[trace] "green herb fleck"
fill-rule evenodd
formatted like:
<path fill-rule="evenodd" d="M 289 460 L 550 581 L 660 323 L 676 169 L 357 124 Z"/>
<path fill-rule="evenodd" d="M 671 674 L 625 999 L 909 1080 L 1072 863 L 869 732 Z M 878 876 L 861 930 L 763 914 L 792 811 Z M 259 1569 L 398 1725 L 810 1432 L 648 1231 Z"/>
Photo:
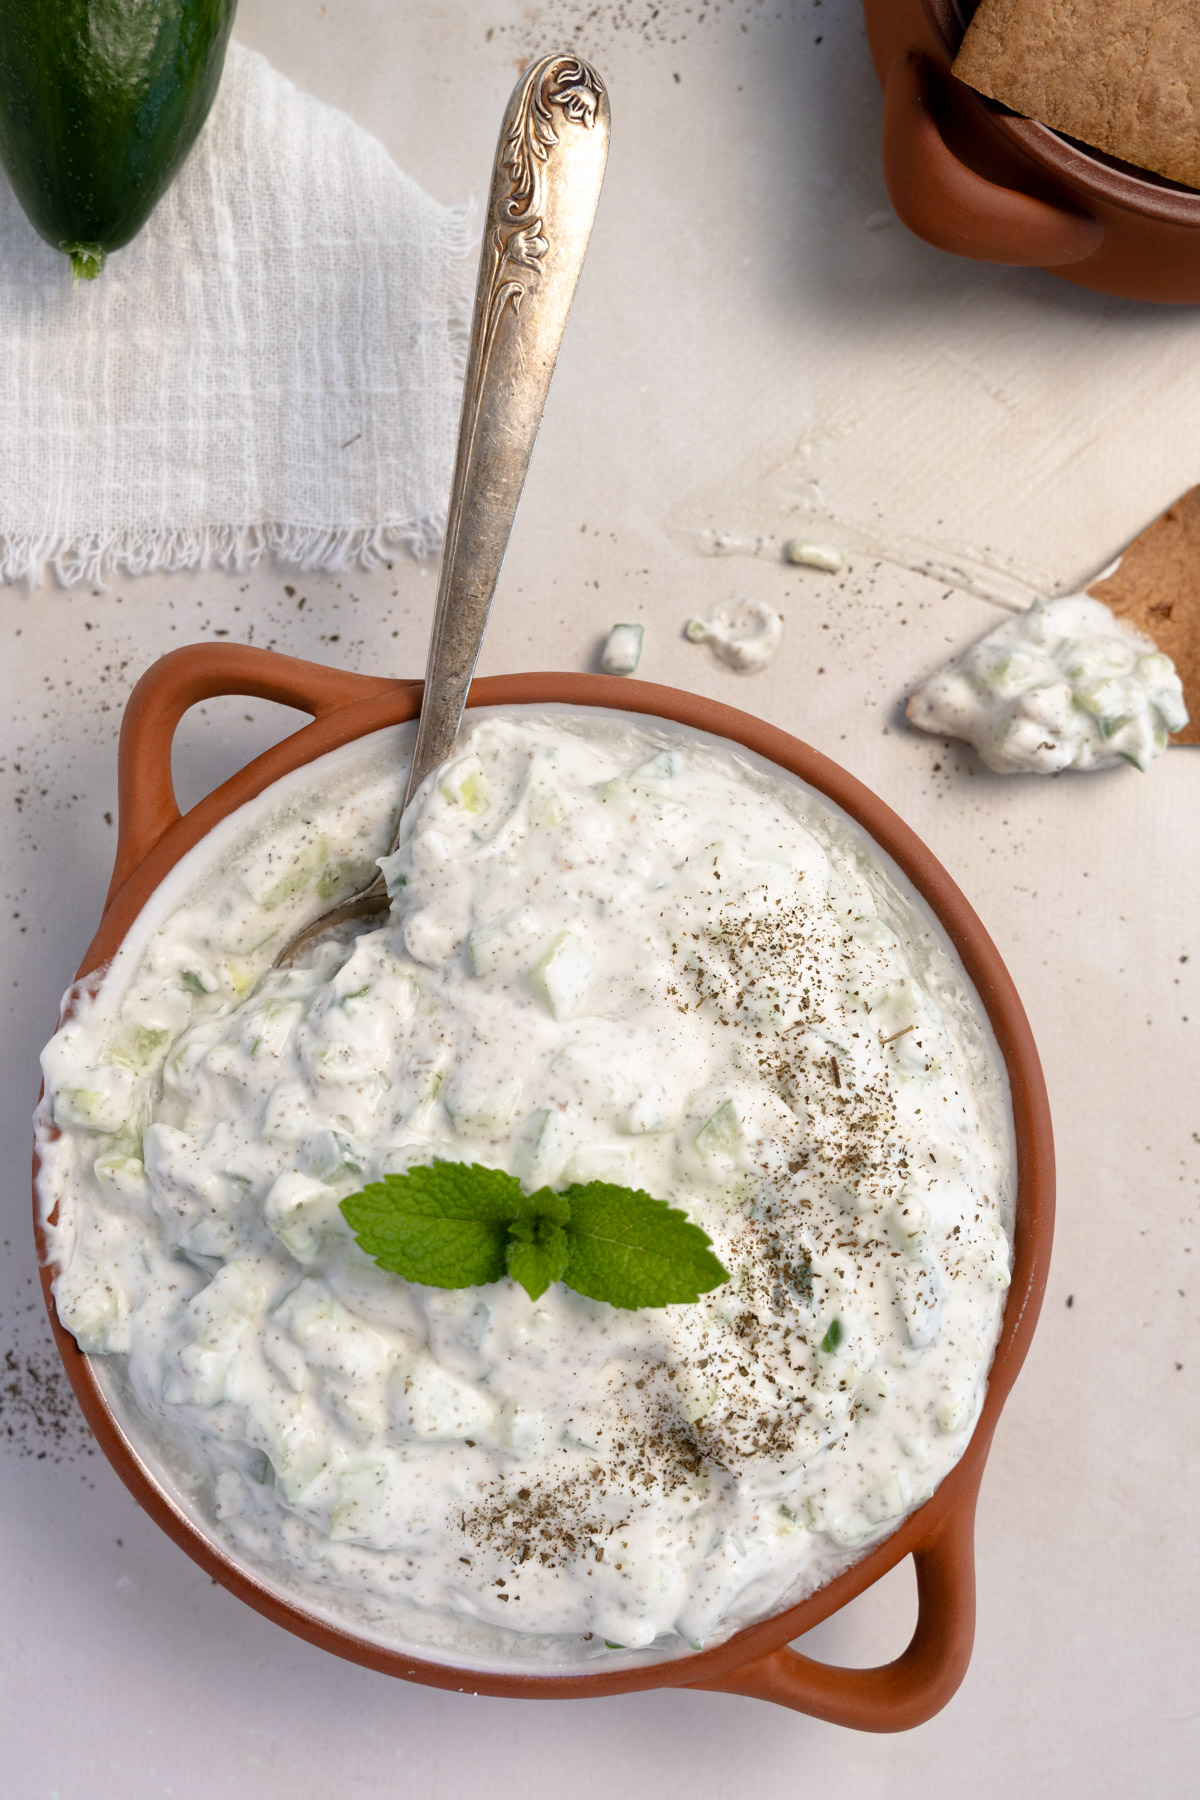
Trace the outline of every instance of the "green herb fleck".
<path fill-rule="evenodd" d="M 834 1318 L 828 1327 L 820 1346 L 820 1350 L 825 1353 L 831 1353 L 836 1350 L 841 1340 L 842 1334 L 841 1322 L 839 1318 Z"/>

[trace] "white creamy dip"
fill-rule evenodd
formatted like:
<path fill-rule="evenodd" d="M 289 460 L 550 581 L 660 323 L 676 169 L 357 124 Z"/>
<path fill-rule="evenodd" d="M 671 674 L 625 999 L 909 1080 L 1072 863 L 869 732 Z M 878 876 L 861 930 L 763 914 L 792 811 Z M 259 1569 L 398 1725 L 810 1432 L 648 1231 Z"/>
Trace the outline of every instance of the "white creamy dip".
<path fill-rule="evenodd" d="M 730 668 L 742 673 L 758 672 L 770 663 L 782 643 L 783 619 L 774 607 L 762 599 L 736 599 L 718 606 L 706 619 L 692 618 L 685 628 L 685 635 L 690 642 L 708 644 L 716 658 Z"/>
<path fill-rule="evenodd" d="M 1102 769 L 1125 761 L 1144 771 L 1168 746 L 1168 735 L 1189 723 L 1180 680 L 1170 659 L 1156 650 L 1152 641 L 1119 621 L 1105 604 L 1087 595 L 1074 595 L 1047 602 L 1037 601 L 1025 612 L 1002 623 L 925 681 L 910 698 L 907 717 L 923 730 L 970 741 L 987 765 L 998 772 L 1056 773 L 1067 768 Z"/>
<path fill-rule="evenodd" d="M 59 1317 L 106 1369 L 210 1535 L 306 1604 L 372 1636 L 475 1666 L 591 1667 L 634 1651 L 666 1657 L 712 1641 L 811 1592 L 929 1495 L 962 1453 L 977 1418 L 1008 1285 L 1011 1192 L 1008 1094 L 989 1032 L 940 929 L 854 825 L 798 783 L 702 735 L 622 719 L 516 709 L 473 716 L 456 755 L 420 789 L 386 873 L 394 906 L 383 924 L 283 972 L 266 967 L 280 943 L 388 840 L 396 789 L 397 733 L 346 748 L 234 816 L 182 864 L 46 1050 L 39 1140 Z M 337 1203 L 368 1181 L 437 1157 L 504 1168 L 531 1186 L 606 1178 L 671 1201 L 705 1229 L 732 1279 L 695 1304 L 623 1312 L 555 1284 L 535 1303 L 511 1280 L 460 1292 L 417 1287 L 379 1269 L 355 1244 Z"/>

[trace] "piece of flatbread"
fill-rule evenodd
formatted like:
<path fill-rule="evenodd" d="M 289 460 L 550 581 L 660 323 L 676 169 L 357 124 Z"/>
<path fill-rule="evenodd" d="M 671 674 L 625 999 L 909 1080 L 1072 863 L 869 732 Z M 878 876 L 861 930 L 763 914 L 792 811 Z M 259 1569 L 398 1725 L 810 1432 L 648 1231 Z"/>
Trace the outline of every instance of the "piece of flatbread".
<path fill-rule="evenodd" d="M 1189 725 L 1171 738 L 1174 744 L 1200 744 L 1200 488 L 1194 486 L 1149 526 L 1124 552 L 1113 574 L 1088 586 L 1087 593 L 1106 604 L 1114 614 L 1149 637 L 1162 652 L 1171 657 L 1179 674 L 1190 717 Z"/>
<path fill-rule="evenodd" d="M 1200 4 L 1195 0 L 980 0 L 952 69 L 956 78 L 1016 111 L 1126 161 L 1192 187 L 1200 187 Z"/>

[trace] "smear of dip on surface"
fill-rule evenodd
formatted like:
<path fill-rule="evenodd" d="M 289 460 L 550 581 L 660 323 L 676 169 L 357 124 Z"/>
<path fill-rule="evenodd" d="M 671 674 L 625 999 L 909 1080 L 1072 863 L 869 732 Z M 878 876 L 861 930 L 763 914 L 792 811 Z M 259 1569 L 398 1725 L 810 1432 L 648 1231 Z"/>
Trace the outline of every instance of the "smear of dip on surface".
<path fill-rule="evenodd" d="M 908 700 L 910 722 L 929 732 L 962 738 L 971 743 L 988 766 L 999 772 L 1055 773 L 1068 768 L 1086 770 L 1110 767 L 1124 761 L 1143 771 L 1168 747 L 1168 736 L 1189 722 L 1180 682 L 1172 661 L 1157 651 L 1151 640 L 1120 622 L 1100 600 L 1079 595 L 1034 604 L 1024 613 L 1001 624 L 925 681 Z"/>
<path fill-rule="evenodd" d="M 1010 1128 L 1006 1084 L 977 1004 L 933 919 L 896 884 L 859 830 L 807 790 L 713 740 L 620 719 L 514 710 L 474 717 L 455 756 L 423 785 L 385 870 L 394 907 L 380 928 L 317 948 L 307 966 L 270 972 L 272 950 L 387 840 L 397 783 L 395 734 L 338 752 L 228 820 L 156 894 L 108 972 L 47 1047 L 39 1139 L 58 1311 L 212 1536 L 294 1597 L 368 1635 L 470 1665 L 573 1668 L 631 1653 L 663 1658 L 715 1641 L 824 1583 L 935 1489 L 970 1439 L 1000 1325 L 1010 1257 Z M 671 1201 L 704 1229 L 733 1278 L 697 1303 L 628 1313 L 554 1285 L 535 1303 L 511 1280 L 458 1292 L 413 1286 L 382 1271 L 357 1248 L 337 1203 L 367 1181 L 438 1157 L 505 1168 L 530 1186 L 607 1178 Z"/>
<path fill-rule="evenodd" d="M 731 600 L 715 609 L 707 619 L 693 618 L 685 627 L 685 635 L 691 642 L 708 644 L 715 656 L 729 667 L 742 673 L 756 672 L 770 664 L 782 641 L 783 619 L 774 607 L 760 599 Z"/>

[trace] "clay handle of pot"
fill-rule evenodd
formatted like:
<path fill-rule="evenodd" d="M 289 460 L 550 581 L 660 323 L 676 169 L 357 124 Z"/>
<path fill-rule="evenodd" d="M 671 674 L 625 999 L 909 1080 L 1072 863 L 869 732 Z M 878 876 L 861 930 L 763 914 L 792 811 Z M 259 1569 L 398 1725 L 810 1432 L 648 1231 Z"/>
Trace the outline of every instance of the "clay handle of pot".
<path fill-rule="evenodd" d="M 884 91 L 883 169 L 889 196 L 900 219 L 914 234 L 938 248 L 963 257 L 1016 266 L 1052 267 L 1081 261 L 1099 249 L 1104 233 L 1100 221 L 988 180 L 963 163 L 945 143 L 935 113 L 935 66 L 918 51 L 909 51 L 897 57 L 888 71 Z"/>
<path fill-rule="evenodd" d="M 180 720 L 192 706 L 213 697 L 236 695 L 268 700 L 320 717 L 397 686 L 395 682 L 338 670 L 256 647 L 233 644 L 203 644 L 183 647 L 162 657 L 141 677 L 131 694 L 122 719 L 118 757 L 118 844 L 107 904 L 157 843 L 181 818 L 172 777 L 172 742 Z"/>
<path fill-rule="evenodd" d="M 815 1661 L 785 1645 L 721 1677 L 693 1685 L 770 1701 L 842 1726 L 880 1732 L 903 1731 L 925 1722 L 946 1704 L 960 1685 L 968 1665 L 974 1636 L 975 1602 L 973 1531 L 975 1492 L 962 1495 L 933 1535 L 913 1552 L 918 1588 L 918 1619 L 910 1644 L 895 1661 L 871 1669 L 841 1668 Z"/>

